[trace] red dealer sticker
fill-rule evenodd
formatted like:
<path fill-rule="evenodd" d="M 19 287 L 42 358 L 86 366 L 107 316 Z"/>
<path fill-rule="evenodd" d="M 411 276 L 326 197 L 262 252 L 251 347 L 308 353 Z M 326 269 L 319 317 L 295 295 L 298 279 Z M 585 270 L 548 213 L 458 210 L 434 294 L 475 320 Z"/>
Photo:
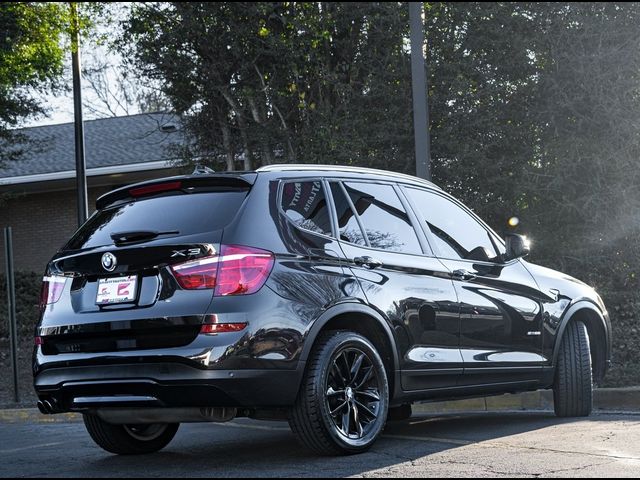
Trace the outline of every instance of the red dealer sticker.
<path fill-rule="evenodd" d="M 136 294 L 137 276 L 131 275 L 132 276 L 127 276 L 111 278 L 103 278 L 98 280 L 98 286 L 96 300 L 96 304 L 102 305 L 107 304 L 134 302 L 136 298 Z"/>

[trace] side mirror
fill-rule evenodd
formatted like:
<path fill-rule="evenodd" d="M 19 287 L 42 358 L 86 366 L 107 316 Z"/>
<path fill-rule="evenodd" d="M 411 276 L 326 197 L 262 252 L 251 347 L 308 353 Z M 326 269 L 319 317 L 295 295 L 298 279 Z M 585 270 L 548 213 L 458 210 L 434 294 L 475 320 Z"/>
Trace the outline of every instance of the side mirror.
<path fill-rule="evenodd" d="M 530 242 L 527 237 L 522 235 L 514 234 L 509 233 L 505 235 L 506 247 L 506 252 L 503 256 L 503 261 L 508 261 L 526 256 L 530 253 Z"/>

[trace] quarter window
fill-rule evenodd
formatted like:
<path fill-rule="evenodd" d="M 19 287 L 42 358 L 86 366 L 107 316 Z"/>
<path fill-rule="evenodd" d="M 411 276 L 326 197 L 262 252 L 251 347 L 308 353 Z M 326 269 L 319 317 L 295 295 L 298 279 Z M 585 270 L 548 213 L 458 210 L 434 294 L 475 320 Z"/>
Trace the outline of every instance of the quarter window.
<path fill-rule="evenodd" d="M 495 259 L 497 253 L 495 244 L 491 238 L 491 234 L 471 215 L 462 208 L 443 196 L 427 191 L 407 187 L 405 191 L 417 209 L 418 216 L 424 221 L 431 232 L 441 257 L 452 259 L 464 259 L 480 261 L 489 261 Z"/>
<path fill-rule="evenodd" d="M 345 182 L 344 186 L 361 220 L 371 247 L 378 249 L 406 253 L 421 254 L 422 250 L 414 229 L 404 208 L 394 189 L 391 185 L 387 185 L 350 182 Z"/>
<path fill-rule="evenodd" d="M 332 235 L 331 222 L 322 182 L 318 181 L 288 182 L 284 184 L 281 201 L 282 208 L 289 219 L 300 228 L 321 234 L 328 235 Z"/>

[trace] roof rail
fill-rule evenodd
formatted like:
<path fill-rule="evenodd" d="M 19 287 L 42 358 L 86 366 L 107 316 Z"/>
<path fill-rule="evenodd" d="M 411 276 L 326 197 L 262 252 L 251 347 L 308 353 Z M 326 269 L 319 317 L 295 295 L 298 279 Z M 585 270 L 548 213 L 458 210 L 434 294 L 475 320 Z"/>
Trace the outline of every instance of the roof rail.
<path fill-rule="evenodd" d="M 371 168 L 350 166 L 334 165 L 310 164 L 274 164 L 272 165 L 264 166 L 257 169 L 256 172 L 294 171 L 325 171 L 344 172 L 368 174 L 380 175 L 429 184 L 432 187 L 440 188 L 432 182 L 413 176 L 395 172 Z"/>

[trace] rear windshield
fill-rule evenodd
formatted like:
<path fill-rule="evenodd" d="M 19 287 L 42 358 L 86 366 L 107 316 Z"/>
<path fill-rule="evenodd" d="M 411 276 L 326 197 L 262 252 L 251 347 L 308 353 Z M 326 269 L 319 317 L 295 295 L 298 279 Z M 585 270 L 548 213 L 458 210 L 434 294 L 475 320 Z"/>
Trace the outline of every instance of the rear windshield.
<path fill-rule="evenodd" d="M 163 196 L 139 200 L 106 208 L 95 213 L 76 233 L 64 248 L 68 250 L 74 250 L 114 244 L 110 234 L 134 231 L 179 232 L 179 236 L 208 232 L 222 229 L 233 219 L 249 190 L 239 189 L 230 191 Z"/>

